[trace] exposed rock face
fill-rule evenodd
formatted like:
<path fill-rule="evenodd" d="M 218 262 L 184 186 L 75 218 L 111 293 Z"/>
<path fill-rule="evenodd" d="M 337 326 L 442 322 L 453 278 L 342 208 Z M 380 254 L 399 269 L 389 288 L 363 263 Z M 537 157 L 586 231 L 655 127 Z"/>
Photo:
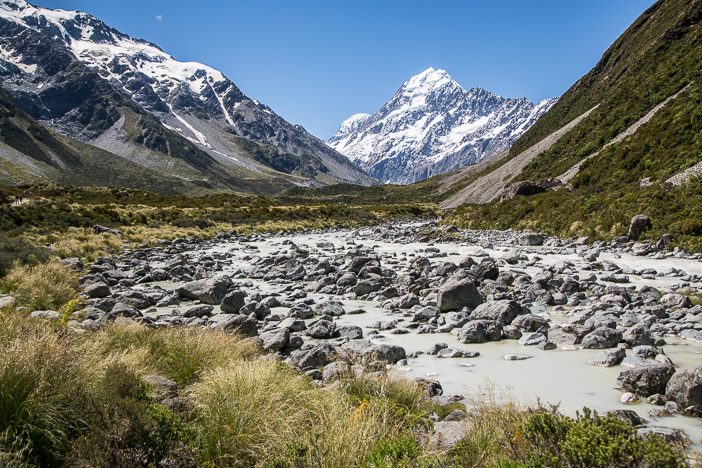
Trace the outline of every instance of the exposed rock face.
<path fill-rule="evenodd" d="M 553 98 L 534 104 L 525 98 L 506 99 L 477 87 L 466 91 L 444 71 L 430 68 L 406 81 L 389 102 L 373 115 L 357 114 L 344 121 L 335 136 L 329 140 L 329 144 L 375 177 L 387 182 L 398 183 L 410 183 L 479 162 L 505 150 L 557 101 Z"/>
<path fill-rule="evenodd" d="M 122 33 L 89 14 L 38 7 L 21 0 L 4 0 L 0 5 L 0 48 L 5 51 L 0 58 L 0 84 L 29 116 L 53 129 L 142 166 L 176 176 L 170 167 L 208 176 L 208 184 L 234 184 L 243 174 L 270 183 L 271 175 L 314 185 L 342 182 L 369 184 L 376 182 L 343 156 L 300 126 L 287 122 L 265 105 L 244 95 L 238 87 L 219 71 L 200 63 L 178 61 L 154 44 Z M 150 164 L 148 159 L 164 158 L 159 166 Z"/>
<path fill-rule="evenodd" d="M 522 196 L 530 196 L 546 192 L 562 185 L 561 181 L 557 179 L 546 179 L 538 181 L 522 181 L 516 182 L 506 187 L 501 200 L 510 200 L 519 195 Z"/>

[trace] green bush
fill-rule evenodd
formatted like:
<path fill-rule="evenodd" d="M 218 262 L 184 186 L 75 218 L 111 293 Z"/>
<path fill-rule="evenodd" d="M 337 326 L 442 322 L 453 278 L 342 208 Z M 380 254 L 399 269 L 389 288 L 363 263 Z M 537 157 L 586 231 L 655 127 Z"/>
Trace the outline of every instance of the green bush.
<path fill-rule="evenodd" d="M 574 419 L 556 414 L 542 412 L 531 415 L 524 424 L 522 436 L 528 444 L 525 459 L 529 466 L 601 467 L 620 466 L 685 466 L 684 457 L 681 450 L 667 444 L 658 436 L 651 436 L 644 438 L 637 436 L 635 429 L 628 423 L 611 414 L 602 417 L 586 408 Z"/>
<path fill-rule="evenodd" d="M 13 238 L 0 235 L 0 277 L 4 277 L 15 263 L 22 265 L 34 265 L 47 261 L 49 257 L 49 250 L 43 247 L 36 246 L 29 242 L 20 238 Z"/>

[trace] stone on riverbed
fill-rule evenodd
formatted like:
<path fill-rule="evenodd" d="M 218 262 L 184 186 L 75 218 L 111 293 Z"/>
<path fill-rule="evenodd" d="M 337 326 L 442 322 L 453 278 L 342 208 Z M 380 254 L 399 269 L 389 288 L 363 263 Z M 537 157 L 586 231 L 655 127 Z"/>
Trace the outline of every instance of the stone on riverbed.
<path fill-rule="evenodd" d="M 204 304 L 219 305 L 227 294 L 232 285 L 231 278 L 224 276 L 214 278 L 198 280 L 183 284 L 176 290 L 183 299 L 198 300 Z"/>
<path fill-rule="evenodd" d="M 517 302 L 510 300 L 502 300 L 498 301 L 488 302 L 479 305 L 471 312 L 470 317 L 472 319 L 483 319 L 496 321 L 503 325 L 508 325 L 522 312 L 522 308 Z"/>
<path fill-rule="evenodd" d="M 612 348 L 622 341 L 622 333 L 618 330 L 606 327 L 600 327 L 591 332 L 583 337 L 581 344 L 582 344 L 583 348 L 590 349 L 599 349 Z"/>
<path fill-rule="evenodd" d="M 675 372 L 674 368 L 670 365 L 662 365 L 639 367 L 625 370 L 621 372 L 617 380 L 618 386 L 622 389 L 636 394 L 645 397 L 658 393 L 665 393 L 668 382 Z"/>
<path fill-rule="evenodd" d="M 677 402 L 683 408 L 687 408 L 693 406 L 697 406 L 702 407 L 702 366 L 691 369 L 678 370 L 671 378 L 667 385 L 665 392 L 666 399 Z"/>
<path fill-rule="evenodd" d="M 467 278 L 463 279 L 454 278 L 450 278 L 439 288 L 437 302 L 438 306 L 441 312 L 445 312 L 458 310 L 464 307 L 474 308 L 483 302 L 483 300 L 478 290 L 472 280 Z"/>

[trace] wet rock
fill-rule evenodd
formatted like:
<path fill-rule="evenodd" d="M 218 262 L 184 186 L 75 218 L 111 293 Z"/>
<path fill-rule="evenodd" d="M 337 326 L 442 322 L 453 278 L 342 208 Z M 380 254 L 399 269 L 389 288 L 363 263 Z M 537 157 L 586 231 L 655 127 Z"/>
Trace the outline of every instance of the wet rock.
<path fill-rule="evenodd" d="M 313 308 L 314 313 L 319 316 L 328 315 L 333 317 L 337 317 L 345 314 L 345 310 L 343 305 L 340 301 L 330 300 L 315 305 Z"/>
<path fill-rule="evenodd" d="M 617 418 L 634 426 L 638 426 L 646 423 L 646 420 L 640 416 L 635 411 L 626 409 L 617 409 L 615 410 L 607 411 L 606 415 L 607 414 L 614 414 Z"/>
<path fill-rule="evenodd" d="M 534 357 L 532 355 L 522 354 L 508 354 L 504 356 L 504 360 L 511 361 L 520 361 L 530 359 Z"/>
<path fill-rule="evenodd" d="M 591 360 L 588 364 L 598 367 L 611 367 L 617 365 L 619 365 L 626 356 L 625 350 L 621 348 L 610 350 L 606 350 L 600 353 Z"/>
<path fill-rule="evenodd" d="M 523 335 L 518 341 L 520 345 L 527 346 L 532 346 L 541 344 L 547 342 L 547 338 L 544 334 L 537 332 L 530 332 L 532 333 L 527 333 Z"/>
<path fill-rule="evenodd" d="M 691 369 L 686 369 L 680 370 L 674 373 L 667 385 L 665 392 L 666 399 L 674 401 L 684 408 L 692 406 L 698 406 L 702 407 L 702 366 Z"/>
<path fill-rule="evenodd" d="M 606 327 L 600 327 L 584 336 L 581 343 L 584 349 L 599 349 L 612 348 L 622 341 L 622 333 L 618 330 Z"/>
<path fill-rule="evenodd" d="M 502 326 L 496 322 L 484 320 L 476 320 L 466 323 L 458 332 L 458 340 L 462 343 L 483 343 L 489 341 L 495 341 L 501 339 L 502 335 Z"/>
<path fill-rule="evenodd" d="M 622 389 L 644 397 L 657 393 L 665 393 L 667 384 L 675 372 L 674 368 L 669 365 L 652 366 L 638 367 L 622 371 L 617 380 L 618 386 Z"/>

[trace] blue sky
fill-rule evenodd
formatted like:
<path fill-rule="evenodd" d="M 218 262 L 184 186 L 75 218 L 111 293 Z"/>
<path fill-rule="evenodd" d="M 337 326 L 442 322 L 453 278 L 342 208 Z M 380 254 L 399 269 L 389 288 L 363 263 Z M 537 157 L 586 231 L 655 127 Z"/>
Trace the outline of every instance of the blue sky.
<path fill-rule="evenodd" d="M 374 112 L 385 103 L 405 80 L 431 66 L 445 69 L 466 88 L 478 85 L 509 98 L 525 96 L 535 101 L 561 94 L 594 65 L 606 49 L 654 0 L 598 0 L 576 1 L 552 0 L 425 0 L 272 0 L 186 0 L 29 0 L 44 7 L 85 10 L 130 35 L 151 40 L 179 60 L 200 61 L 221 70 L 249 96 L 267 104 L 286 119 L 325 139 L 331 136 L 346 117 L 357 112 Z"/>

